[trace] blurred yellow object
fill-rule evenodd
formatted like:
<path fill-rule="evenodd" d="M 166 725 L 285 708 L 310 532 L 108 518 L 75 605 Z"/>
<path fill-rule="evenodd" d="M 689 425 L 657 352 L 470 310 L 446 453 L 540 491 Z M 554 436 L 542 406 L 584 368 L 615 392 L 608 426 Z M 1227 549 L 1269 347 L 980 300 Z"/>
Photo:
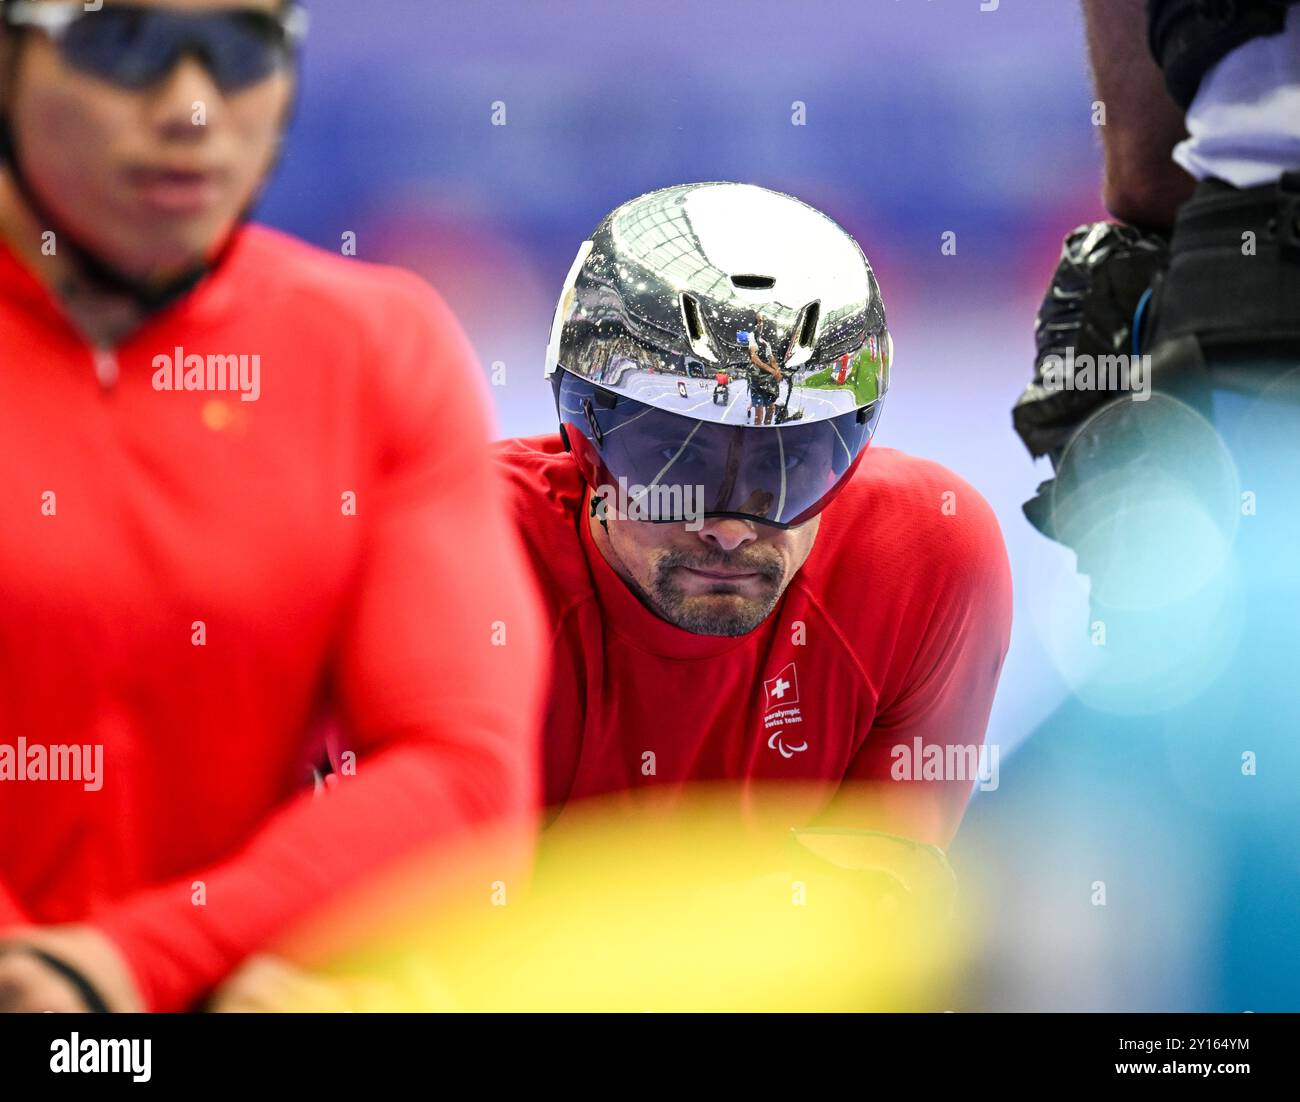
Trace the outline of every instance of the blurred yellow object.
<path fill-rule="evenodd" d="M 566 809 L 560 824 L 546 833 L 531 884 L 491 880 L 491 856 L 480 854 L 465 867 L 484 870 L 454 897 L 420 890 L 418 866 L 358 906 L 346 920 L 350 949 L 317 962 L 313 982 L 333 982 L 341 1005 L 331 1006 L 318 987 L 304 985 L 296 1007 L 287 986 L 285 1009 L 532 1011 L 809 1011 L 945 1009 L 944 995 L 964 948 L 951 916 L 951 871 L 936 848 L 871 832 L 812 832 L 797 845 L 789 827 L 779 829 L 787 786 L 756 800 L 751 788 L 743 800 L 722 788 L 694 794 L 688 802 L 641 804 L 623 797 Z M 367 937 L 365 915 L 375 916 L 376 926 Z"/>

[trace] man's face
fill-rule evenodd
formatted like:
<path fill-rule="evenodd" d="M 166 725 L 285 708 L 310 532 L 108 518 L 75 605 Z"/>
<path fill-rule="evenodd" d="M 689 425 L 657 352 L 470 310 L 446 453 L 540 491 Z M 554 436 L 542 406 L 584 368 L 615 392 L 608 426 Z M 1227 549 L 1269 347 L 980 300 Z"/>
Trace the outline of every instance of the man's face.
<path fill-rule="evenodd" d="M 751 632 L 768 616 L 812 550 L 820 520 L 820 515 L 800 526 L 784 530 L 731 518 L 708 518 L 697 532 L 689 530 L 684 523 L 656 523 L 610 517 L 607 541 L 612 550 L 611 564 L 638 592 L 643 602 L 662 618 L 687 631 L 705 635 L 736 636 Z"/>
<path fill-rule="evenodd" d="M 44 205 L 88 248 L 118 269 L 139 279 L 163 278 L 204 259 L 228 235 L 271 165 L 291 92 L 291 76 L 284 71 L 237 92 L 223 93 L 196 56 L 187 56 L 158 84 L 142 90 L 127 90 L 66 66 L 45 33 L 25 31 L 11 79 L 10 118 L 25 174 Z M 277 11 L 277 0 L 134 0 L 137 4 L 174 9 L 256 8 Z"/>

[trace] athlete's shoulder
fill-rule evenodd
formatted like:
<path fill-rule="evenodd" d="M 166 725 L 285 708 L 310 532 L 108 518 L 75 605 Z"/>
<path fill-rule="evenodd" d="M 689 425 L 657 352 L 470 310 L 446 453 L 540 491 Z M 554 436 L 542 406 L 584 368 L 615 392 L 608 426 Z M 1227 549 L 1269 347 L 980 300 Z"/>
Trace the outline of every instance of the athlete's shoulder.
<path fill-rule="evenodd" d="M 918 538 L 935 536 L 949 528 L 974 538 L 995 538 L 1000 543 L 1002 538 L 993 511 L 981 493 L 957 473 L 937 462 L 890 448 L 870 447 L 845 490 L 827 510 L 827 516 L 835 518 L 832 527 L 862 531 L 861 526 L 869 520 L 874 522 L 869 527 L 878 539 L 894 539 L 905 543 Z"/>
<path fill-rule="evenodd" d="M 244 261 L 272 274 L 276 282 L 300 288 L 317 288 L 325 292 L 339 294 L 374 293 L 426 285 L 413 273 L 398 267 L 376 263 L 332 252 L 266 225 L 251 222 L 240 231 L 238 247 Z"/>
<path fill-rule="evenodd" d="M 506 438 L 495 442 L 494 449 L 502 463 L 524 466 L 539 465 L 549 468 L 552 464 L 573 467 L 560 434 L 555 432 L 523 437 Z"/>
<path fill-rule="evenodd" d="M 297 321 L 307 323 L 319 319 L 337 332 L 341 324 L 354 323 L 361 333 L 382 332 L 390 339 L 413 329 L 451 326 L 457 335 L 460 330 L 442 297 L 424 280 L 409 270 L 336 254 L 269 227 L 250 223 L 241 231 L 236 262 L 258 278 L 248 281 L 272 302 L 287 303 Z"/>
<path fill-rule="evenodd" d="M 263 225 L 245 226 L 231 258 L 245 323 L 290 333 L 299 352 L 290 369 L 309 375 L 314 386 L 352 395 L 349 401 L 361 422 L 398 435 L 411 448 L 426 446 L 435 426 L 443 453 L 451 455 L 457 445 L 485 451 L 490 432 L 488 413 L 491 401 L 474 350 L 456 316 L 438 293 L 414 272 L 333 254 Z M 450 403 L 457 416 L 446 416 Z"/>
<path fill-rule="evenodd" d="M 510 490 L 511 502 L 526 537 L 550 542 L 573 537 L 585 496 L 582 480 L 558 433 L 498 440 L 493 446 L 496 463 Z"/>
<path fill-rule="evenodd" d="M 942 464 L 892 449 L 870 447 L 848 485 L 824 512 L 815 547 L 822 583 L 831 588 L 857 587 L 878 597 L 896 585 L 906 589 L 924 588 L 937 590 L 984 585 L 1009 592 L 1009 568 L 1001 530 L 993 510 L 978 489 Z"/>
<path fill-rule="evenodd" d="M 493 447 L 498 468 L 505 483 L 513 520 L 534 564 L 534 568 L 557 609 L 588 595 L 592 589 L 579 526 L 586 522 L 584 482 L 558 433 L 498 441 Z"/>

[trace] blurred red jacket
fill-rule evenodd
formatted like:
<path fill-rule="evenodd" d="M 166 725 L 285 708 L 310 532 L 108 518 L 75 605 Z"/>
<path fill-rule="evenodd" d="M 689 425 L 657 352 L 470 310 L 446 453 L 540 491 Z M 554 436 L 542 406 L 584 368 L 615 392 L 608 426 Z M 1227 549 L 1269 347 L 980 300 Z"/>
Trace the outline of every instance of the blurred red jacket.
<path fill-rule="evenodd" d="M 535 722 L 544 662 L 539 605 L 491 471 L 483 385 L 467 340 L 446 305 L 413 275 L 331 255 L 264 228 L 247 226 L 214 274 L 111 351 L 90 348 L 34 275 L 0 245 L 0 780 L 0 924 L 92 922 L 124 951 L 150 1009 L 190 1007 L 242 958 L 384 863 L 498 819 L 529 816 L 536 799 Z M 307 784 L 312 723 L 327 707 L 340 718 L 343 754 L 355 753 L 355 773 L 317 800 Z"/>

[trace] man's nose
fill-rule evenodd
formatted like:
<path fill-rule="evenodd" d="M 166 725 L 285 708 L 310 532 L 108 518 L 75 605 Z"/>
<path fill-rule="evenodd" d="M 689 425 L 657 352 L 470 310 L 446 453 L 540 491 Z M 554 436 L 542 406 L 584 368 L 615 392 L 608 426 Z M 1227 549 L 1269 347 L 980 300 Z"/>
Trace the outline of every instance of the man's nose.
<path fill-rule="evenodd" d="M 201 59 L 191 53 L 180 58 L 177 63 L 152 91 L 150 109 L 153 123 L 170 137 L 202 137 L 206 129 L 217 121 L 223 106 L 222 92 Z"/>
<path fill-rule="evenodd" d="M 747 543 L 756 541 L 758 537 L 753 522 L 732 518 L 707 519 L 698 533 L 700 539 L 711 546 L 724 552 L 730 552 Z"/>

